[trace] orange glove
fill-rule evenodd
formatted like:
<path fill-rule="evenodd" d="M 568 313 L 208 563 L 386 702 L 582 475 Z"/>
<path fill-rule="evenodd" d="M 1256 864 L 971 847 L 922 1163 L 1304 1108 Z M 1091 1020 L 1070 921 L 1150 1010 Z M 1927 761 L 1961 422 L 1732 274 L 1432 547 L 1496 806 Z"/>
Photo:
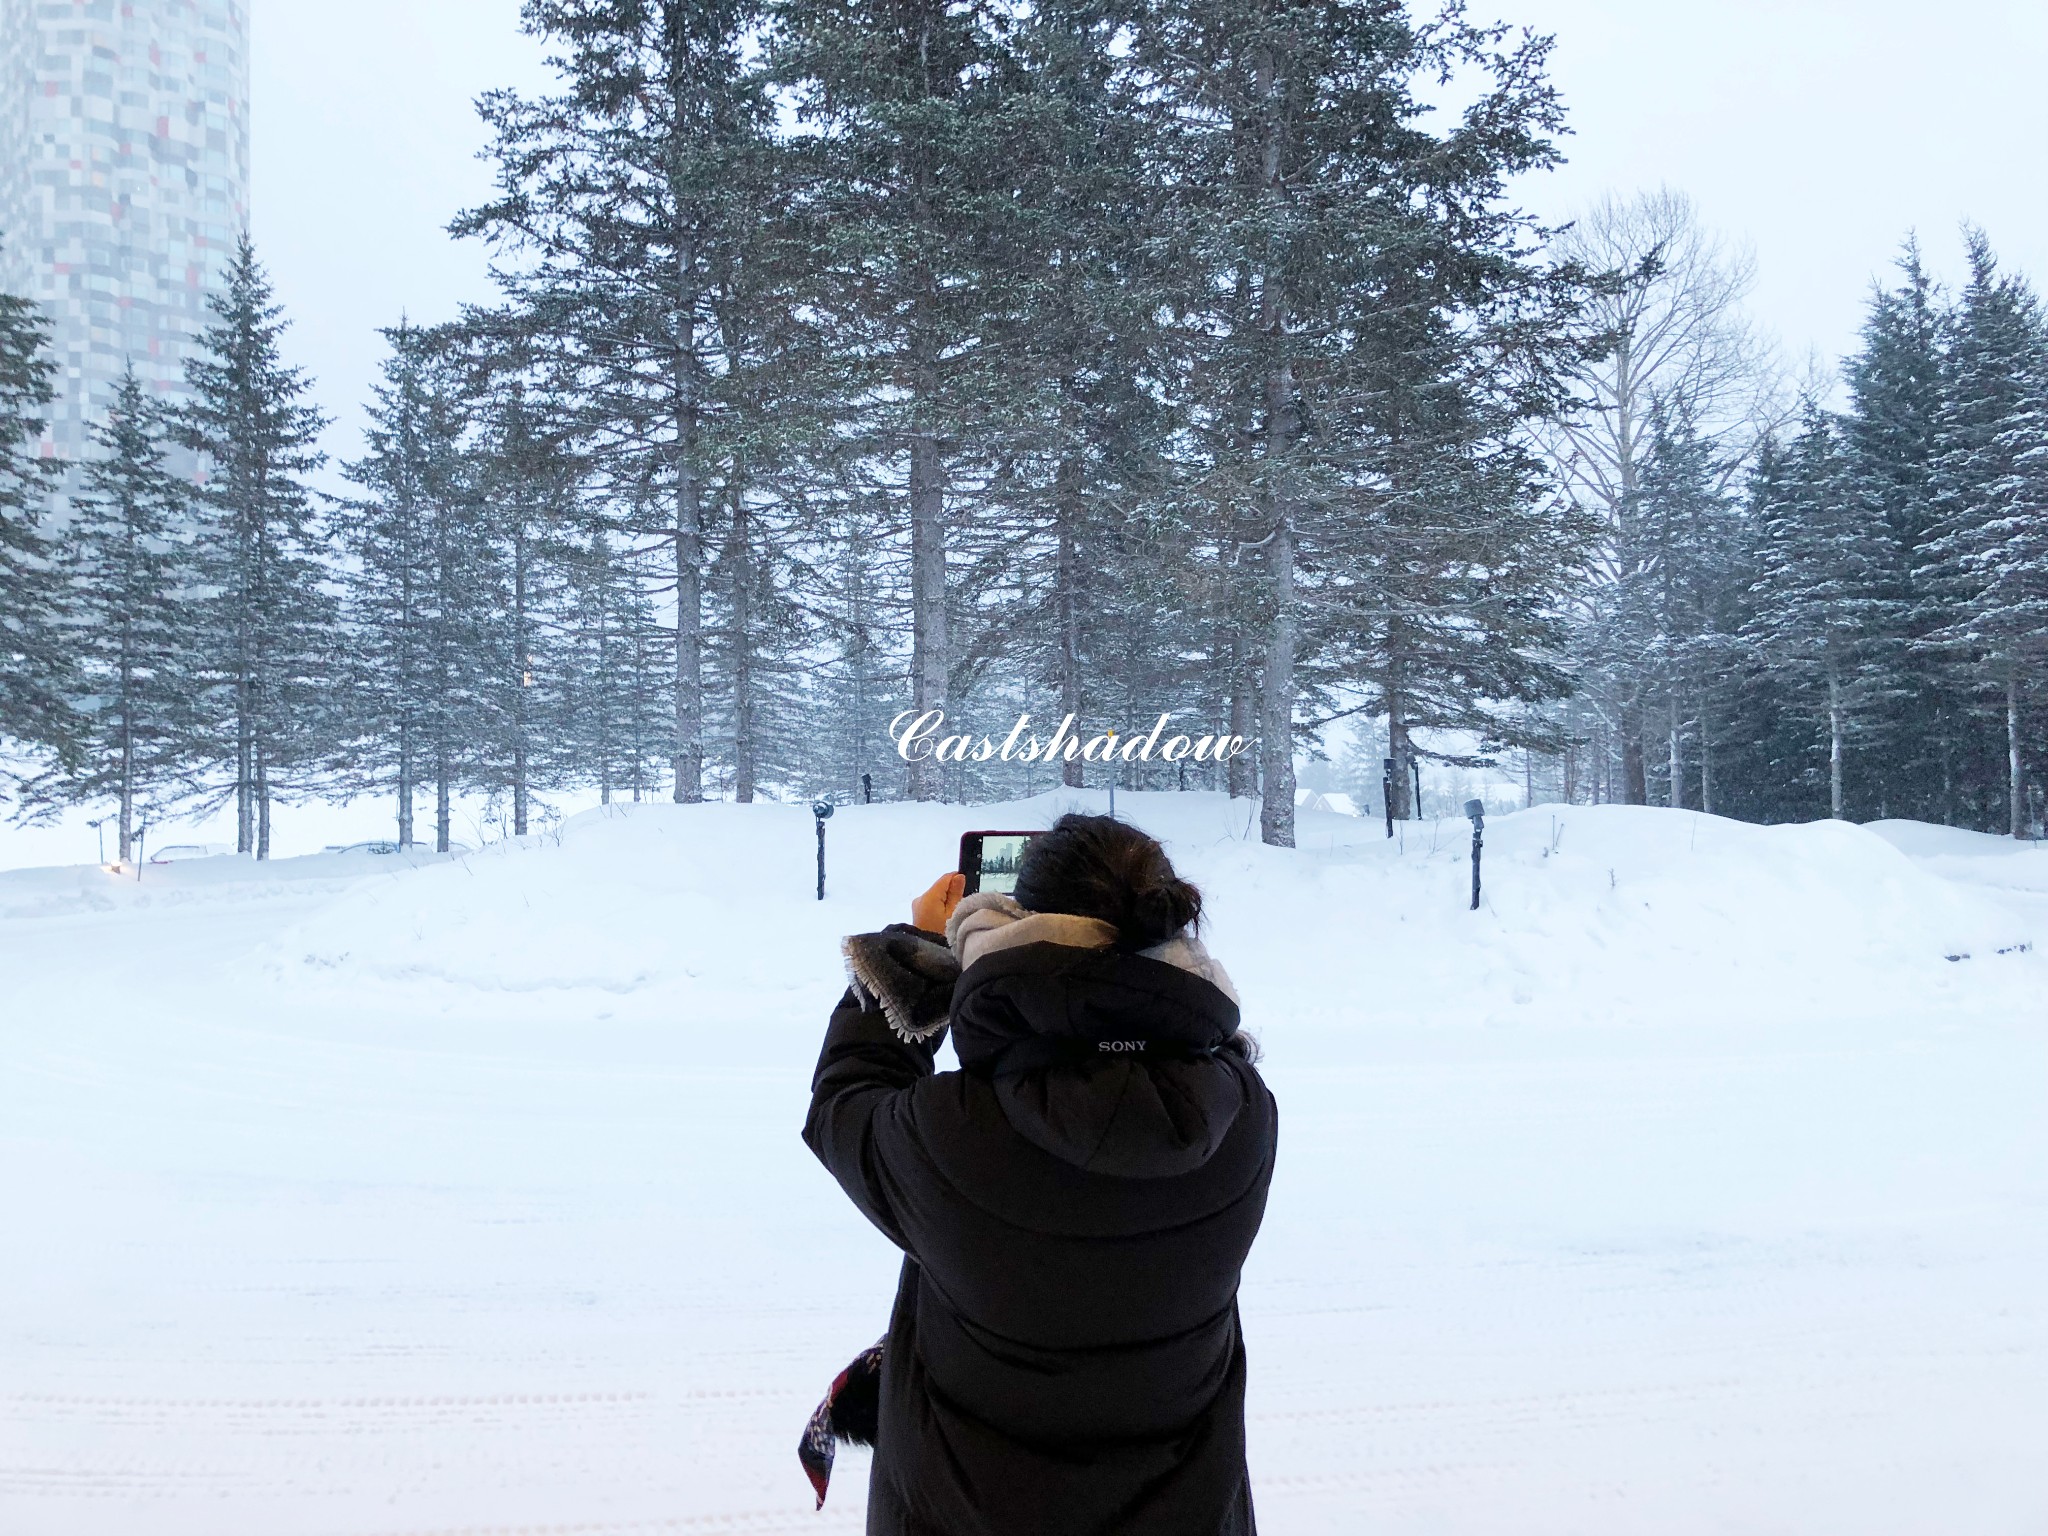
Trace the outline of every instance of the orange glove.
<path fill-rule="evenodd" d="M 964 895 L 964 876 L 956 871 L 942 876 L 925 892 L 913 900 L 911 907 L 912 923 L 919 929 L 932 933 L 943 933 L 950 917 Z"/>

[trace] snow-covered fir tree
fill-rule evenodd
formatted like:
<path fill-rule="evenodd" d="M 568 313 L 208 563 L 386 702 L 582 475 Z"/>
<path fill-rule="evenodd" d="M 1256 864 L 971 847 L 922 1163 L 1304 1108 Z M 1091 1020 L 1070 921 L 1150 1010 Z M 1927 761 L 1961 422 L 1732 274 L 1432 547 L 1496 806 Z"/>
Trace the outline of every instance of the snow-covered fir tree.
<path fill-rule="evenodd" d="M 490 601 L 479 606 L 483 646 L 476 673 L 484 739 L 477 767 L 479 787 L 509 795 L 511 834 L 527 834 L 538 790 L 563 782 L 566 776 L 549 751 L 545 702 L 558 659 L 553 627 L 560 615 L 565 568 L 574 530 L 584 523 L 583 489 L 586 472 L 568 443 L 573 429 L 526 377 L 494 376 L 477 414 L 483 419 L 469 450 L 482 521 L 477 535 L 488 545 Z M 658 653 L 647 663 L 655 680 L 649 704 L 673 724 L 673 689 Z"/>
<path fill-rule="evenodd" d="M 1842 367 L 1851 402 L 1840 421 L 1845 464 L 1857 492 L 1880 511 L 1888 534 L 1888 586 L 1903 626 L 1896 651 L 1897 690 L 1881 721 L 1886 760 L 1879 805 L 1891 814 L 1953 820 L 1957 722 L 1949 706 L 1940 653 L 1927 642 L 1941 623 L 1938 606 L 1923 600 L 1927 545 L 1934 532 L 1933 468 L 1945 382 L 1945 323 L 1940 296 L 1917 242 L 1909 239 L 1897 260 L 1897 285 L 1872 291 L 1857 350 Z"/>
<path fill-rule="evenodd" d="M 451 842 L 453 796 L 476 780 L 486 734 L 484 639 L 491 609 L 491 532 L 471 461 L 469 412 L 461 381 L 431 335 L 403 323 L 385 333 L 390 350 L 370 406 L 365 455 L 343 469 L 363 495 L 345 505 L 336 521 L 349 562 L 346 582 L 347 684 L 336 696 L 344 784 L 394 796 L 399 844 L 415 842 L 415 795 L 424 788 L 433 794 L 434 847 L 445 852 Z"/>
<path fill-rule="evenodd" d="M 108 415 L 93 429 L 94 456 L 85 462 L 66 537 L 66 567 L 72 590 L 72 655 L 79 672 L 77 710 L 84 723 L 83 751 L 75 766 L 45 786 L 52 797 L 73 802 L 112 800 L 116 806 L 119 859 L 133 857 L 138 814 L 167 811 L 191 788 L 194 743 L 201 735 L 198 678 L 205 638 L 189 543 L 191 486 L 169 467 L 170 444 L 163 416 L 130 367 L 120 381 Z"/>
<path fill-rule="evenodd" d="M 1895 674 L 1886 641 L 1897 629 L 1896 602 L 1887 586 L 1885 527 L 1876 509 L 1857 493 L 1844 465 L 1837 425 L 1819 406 L 1807 407 L 1799 434 L 1782 450 L 1767 447 L 1756 476 L 1757 586 L 1748 637 L 1769 671 L 1796 684 L 1823 732 L 1828 815 L 1846 816 L 1848 753 L 1890 691 Z"/>
<path fill-rule="evenodd" d="M 2026 717 L 2040 695 L 2043 662 L 2048 659 L 2048 339 L 2029 294 L 2014 283 L 2009 311 L 2012 373 L 1997 382 L 2012 393 L 1998 412 L 1999 430 L 1973 454 L 1944 454 L 1937 464 L 1944 520 L 1928 550 L 1938 571 L 1937 582 L 1949 597 L 1947 620 L 1929 639 L 1974 674 L 1974 681 L 2003 705 L 2008 830 L 2015 838 L 2027 835 L 2031 819 L 2027 796 L 2030 755 Z"/>
<path fill-rule="evenodd" d="M 598 522 L 577 546 L 562 550 L 564 594 L 556 619 L 557 632 L 545 655 L 546 678 L 542 686 L 543 707 L 550 711 L 550 739 L 557 773 L 598 790 L 602 804 L 622 796 L 637 800 L 651 797 L 673 720 L 662 706 L 661 672 L 654 667 L 656 631 L 648 595 L 633 562 L 619 551 L 608 528 Z"/>
<path fill-rule="evenodd" d="M 2038 441 L 2032 400 L 2042 368 L 2043 319 L 2038 301 L 2024 278 L 2002 271 L 1983 233 L 1972 230 L 1968 240 L 1970 275 L 1952 314 L 1942 397 L 1935 425 L 1928 536 L 1921 547 L 1915 587 L 1923 646 L 1937 658 L 1945 686 L 1948 804 L 1976 824 L 2017 824 L 2025 787 L 2019 769 L 2019 695 L 2026 666 L 2015 658 L 2010 621 L 1990 618 L 2003 604 L 1988 591 L 2000 578 L 2009 517 L 2020 480 L 2019 462 Z"/>
<path fill-rule="evenodd" d="M 673 796 L 679 803 L 703 798 L 707 752 L 706 579 L 746 425 L 735 419 L 733 397 L 749 370 L 728 351 L 727 304 L 754 302 L 759 285 L 734 281 L 737 270 L 756 259 L 766 231 L 764 180 L 772 174 L 767 97 L 745 53 L 762 20 L 756 8 L 727 0 L 536 0 L 521 13 L 524 29 L 557 50 L 562 76 L 555 94 L 531 98 L 497 91 L 481 104 L 499 173 L 497 196 L 455 220 L 456 233 L 487 238 L 504 257 L 498 272 L 509 306 L 494 327 L 546 352 L 558 401 L 577 416 L 577 429 L 630 548 L 663 565 L 673 611 L 671 685 Z"/>
<path fill-rule="evenodd" d="M 48 323 L 28 300 L 0 292 L 0 748 L 37 754 L 56 753 L 68 763 L 76 747 L 79 723 L 67 704 L 71 665 L 64 623 L 65 592 L 50 541 L 47 520 L 59 466 L 38 452 L 47 409 L 54 399 L 55 364 L 48 354 Z M 0 757 L 0 789 L 12 778 L 4 757 Z"/>
<path fill-rule="evenodd" d="M 201 460 L 194 551 L 199 580 L 212 594 L 205 606 L 200 667 L 209 689 L 196 751 L 201 761 L 226 771 L 215 799 L 235 804 L 238 851 L 270 856 L 272 803 L 286 793 L 313 793 L 322 787 L 322 733 L 337 640 L 336 609 L 327 588 L 324 541 L 307 478 L 325 462 L 315 443 L 326 421 L 318 409 L 303 402 L 312 384 L 281 355 L 286 322 L 246 232 L 227 271 L 224 291 L 209 302 L 215 321 L 201 336 L 202 354 L 186 365 L 191 401 L 174 416 L 176 434 Z"/>

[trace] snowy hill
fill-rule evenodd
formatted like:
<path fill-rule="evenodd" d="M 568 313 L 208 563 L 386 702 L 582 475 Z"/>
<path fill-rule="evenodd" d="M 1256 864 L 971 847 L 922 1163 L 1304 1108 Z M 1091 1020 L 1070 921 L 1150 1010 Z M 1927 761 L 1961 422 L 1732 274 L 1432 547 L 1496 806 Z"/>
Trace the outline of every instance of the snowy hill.
<path fill-rule="evenodd" d="M 1038 825 L 1104 797 L 1071 791 L 1003 807 L 847 806 L 829 824 L 827 900 L 815 900 L 812 818 L 793 806 L 613 807 L 472 856 L 198 860 L 123 880 L 95 867 L 0 872 L 0 1198 L 26 1259 L 0 1269 L 0 1530 L 27 1534 L 404 1532 L 489 1527 L 772 1532 L 859 1530 L 861 1462 L 815 1516 L 792 1454 L 797 1428 L 834 1369 L 882 1328 L 896 1263 L 796 1141 L 813 1053 L 841 977 L 837 937 L 898 918 L 973 827 Z M 1262 848 L 1248 803 L 1199 794 L 1118 796 L 1208 894 L 1210 942 L 1236 977 L 1284 1111 L 1282 1175 L 1246 1284 L 1254 1481 L 1268 1532 L 1954 1531 L 2036 1529 L 2048 1516 L 2031 1452 L 2048 1425 L 2048 1148 L 2038 1104 L 2048 1053 L 2048 851 L 1906 823 L 1761 828 L 1661 809 L 1545 808 L 1488 822 L 1483 909 L 1467 911 L 1468 827 L 1302 812 L 1298 851 Z"/>

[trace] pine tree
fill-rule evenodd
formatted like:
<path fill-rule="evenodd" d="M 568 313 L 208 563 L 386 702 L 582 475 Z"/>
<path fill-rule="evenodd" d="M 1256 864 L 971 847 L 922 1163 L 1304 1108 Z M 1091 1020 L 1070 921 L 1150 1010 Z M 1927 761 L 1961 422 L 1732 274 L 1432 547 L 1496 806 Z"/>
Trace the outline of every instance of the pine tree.
<path fill-rule="evenodd" d="M 735 486 L 729 499 L 721 544 L 710 572 L 711 658 L 728 683 L 718 725 L 729 746 L 730 792 L 736 803 L 749 804 L 770 781 L 790 783 L 803 779 L 793 739 L 808 727 L 794 699 L 794 684 L 813 625 L 801 604 L 793 600 L 788 551 L 796 540 L 781 523 L 778 501 Z"/>
<path fill-rule="evenodd" d="M 1808 406 L 1799 435 L 1782 452 L 1768 451 L 1758 472 L 1756 493 L 1760 570 L 1749 636 L 1768 670 L 1790 682 L 1826 728 L 1829 815 L 1840 820 L 1847 816 L 1847 751 L 1885 701 L 1892 675 L 1882 648 L 1886 637 L 1896 632 L 1898 616 L 1886 582 L 1886 531 L 1878 514 L 1858 492 L 1843 460 L 1837 426 L 1818 406 Z"/>
<path fill-rule="evenodd" d="M 1246 719 L 1255 677 L 1261 745 L 1262 837 L 1291 845 L 1294 748 L 1303 696 L 1315 686 L 1316 650 L 1334 631 L 1316 617 L 1326 582 L 1344 582 L 1345 629 L 1377 621 L 1374 686 L 1393 692 L 1396 754 L 1414 750 L 1402 704 L 1433 665 L 1407 621 L 1429 611 L 1497 612 L 1507 622 L 1442 679 L 1443 696 L 1467 708 L 1466 680 L 1523 671 L 1515 691 L 1548 688 L 1529 648 L 1496 642 L 1533 610 L 1514 589 L 1534 566 L 1522 558 L 1550 536 L 1505 541 L 1497 561 L 1476 572 L 1468 563 L 1484 538 L 1521 527 L 1506 508 L 1541 523 L 1544 507 L 1502 426 L 1548 405 L 1568 325 L 1569 295 L 1530 260 L 1535 230 L 1503 197 L 1506 177 L 1553 163 L 1561 110 L 1543 71 L 1547 42 L 1471 26 L 1454 12 L 1430 27 L 1415 24 L 1397 0 L 1333 8 L 1282 0 L 1251 6 L 1207 0 L 1162 0 L 1139 11 L 1132 48 L 1163 120 L 1158 171 L 1171 198 L 1196 431 L 1222 587 L 1217 604 L 1233 720 Z M 1425 131 L 1416 92 L 1423 76 L 1461 69 L 1484 83 L 1476 102 L 1441 135 Z M 1519 344 L 1524 369 L 1484 378 L 1479 359 L 1504 363 Z M 1461 514 L 1449 490 L 1484 491 L 1487 503 Z M 1410 586 L 1374 597 L 1367 570 Z"/>
<path fill-rule="evenodd" d="M 706 760 L 706 574 L 744 425 L 734 418 L 733 394 L 749 370 L 726 350 L 725 304 L 756 290 L 733 277 L 755 258 L 766 226 L 759 214 L 771 168 L 768 100 L 745 52 L 761 18 L 744 0 L 531 0 L 522 13 L 526 32 L 559 47 L 560 92 L 533 100 L 498 91 L 482 102 L 499 172 L 499 196 L 455 220 L 454 233 L 484 237 L 527 264 L 498 272 L 512 309 L 485 327 L 512 334 L 548 355 L 557 395 L 578 414 L 578 433 L 611 482 L 609 497 L 628 537 L 665 554 L 677 617 L 672 633 L 673 793 L 678 803 L 702 799 Z"/>
<path fill-rule="evenodd" d="M 1983 620 L 1999 603 L 1987 590 L 1996 581 L 2009 493 L 2024 480 L 2018 460 L 2033 445 L 2027 426 L 2030 388 L 2042 369 L 2043 321 L 2037 300 L 2023 279 L 2002 272 L 1982 232 L 1969 232 L 1970 277 L 1953 316 L 1931 474 L 1932 515 L 1914 583 L 1924 644 L 1943 667 L 1951 748 L 1946 809 L 1984 827 L 2020 819 L 2009 810 L 2020 802 L 2018 693 L 2023 666 L 2009 651 L 2011 630 Z"/>
<path fill-rule="evenodd" d="M 346 584 L 348 634 L 344 783 L 394 795 L 398 841 L 402 847 L 414 843 L 415 793 L 424 783 L 435 794 L 435 845 L 442 852 L 449 847 L 452 796 L 480 759 L 484 739 L 481 635 L 491 591 L 485 576 L 491 552 L 465 441 L 469 425 L 459 383 L 429 335 L 405 323 L 384 333 L 391 349 L 368 412 L 367 454 L 343 471 L 366 495 L 346 507 L 339 521 L 344 550 L 353 558 Z"/>
<path fill-rule="evenodd" d="M 209 302 L 216 322 L 202 334 L 204 354 L 186 365 L 192 401 L 174 416 L 177 435 L 202 461 L 195 554 L 200 581 L 210 589 L 201 667 L 213 698 L 196 747 L 202 759 L 228 767 L 228 781 L 217 797 L 235 801 L 238 851 L 270 856 L 272 799 L 294 789 L 313 790 L 322 758 L 321 725 L 332 699 L 327 686 L 335 628 L 333 604 L 324 588 L 323 543 L 306 480 L 325 460 L 314 445 L 326 421 L 316 408 L 300 403 L 312 386 L 304 374 L 284 362 L 280 345 L 286 323 L 246 232 L 227 273 L 225 290 Z"/>
<path fill-rule="evenodd" d="M 822 618 L 821 661 L 806 679 L 805 714 L 813 723 L 805 738 L 813 744 L 797 773 L 809 789 L 857 800 L 868 794 L 887 801 L 907 794 L 907 767 L 893 750 L 887 736 L 888 723 L 908 706 L 908 667 L 889 614 L 897 605 L 891 563 L 883 558 L 876 526 L 884 520 L 878 510 L 849 497 L 817 531 L 824 550 L 797 591 Z"/>
<path fill-rule="evenodd" d="M 1160 200 L 1149 178 L 1158 136 L 1116 18 L 1093 4 L 1051 0 L 1029 11 L 1008 41 L 1017 77 L 1003 110 L 1014 146 L 1016 218 L 1005 264 L 992 275 L 1008 299 L 995 305 L 1014 410 L 1009 426 L 1015 466 L 978 511 L 977 526 L 994 518 L 1009 545 L 1011 602 L 982 609 L 1011 630 L 1001 645 L 1007 671 L 1027 683 L 1026 703 L 1048 686 L 1055 716 L 1131 724 L 1189 704 L 1200 640 L 1195 545 L 1172 512 L 1176 380 L 1168 314 L 1177 281 L 1156 238 Z M 1087 765 L 1075 758 L 1061 763 L 1062 783 L 1082 785 Z"/>
<path fill-rule="evenodd" d="M 513 836 L 528 833 L 536 789 L 556 780 L 546 735 L 546 698 L 559 657 L 550 629 L 561 605 L 562 569 L 571 531 L 587 520 L 581 498 L 584 473 L 568 446 L 559 404 L 529 389 L 525 376 L 496 377 L 489 386 L 482 439 L 472 450 L 483 521 L 479 536 L 491 550 L 489 577 L 494 595 L 483 618 L 484 638 L 477 682 L 489 739 L 480 771 L 483 787 L 510 792 Z M 667 758 L 667 747 L 655 752 L 655 733 L 673 747 L 674 700 L 671 644 L 664 650 L 652 628 L 642 640 L 635 676 L 643 690 L 642 710 L 651 723 L 657 713 L 668 723 L 642 730 L 654 757 Z"/>
<path fill-rule="evenodd" d="M 650 769 L 660 745 L 669 738 L 665 728 L 651 738 L 650 699 L 647 643 L 654 630 L 650 605 L 631 564 L 614 545 L 607 527 L 599 522 L 577 549 L 563 551 L 565 585 L 558 640 L 549 653 L 549 677 L 543 697 L 551 716 L 550 739 L 560 777 L 598 787 L 601 803 L 609 804 L 622 789 L 638 800 L 651 788 Z"/>
<path fill-rule="evenodd" d="M 76 660 L 80 670 L 80 711 L 87 723 L 86 749 L 76 768 L 51 787 L 70 801 L 112 798 L 118 803 L 118 857 L 125 863 L 133 854 L 137 811 L 166 807 L 184 790 L 200 714 L 196 676 L 199 613 L 185 537 L 192 489 L 169 469 L 166 425 L 130 366 L 122 377 L 107 416 L 92 432 L 97 454 L 85 463 L 68 536 L 68 566 L 74 594 Z"/>
<path fill-rule="evenodd" d="M 956 620 L 975 605 L 954 572 L 953 532 L 962 507 L 991 476 L 987 447 L 1013 409 L 997 318 L 1018 296 L 1006 286 L 1016 167 L 1003 108 L 1015 83 L 1015 62 L 1003 46 L 1012 13 L 987 1 L 911 0 L 908 4 L 782 0 L 773 8 L 770 67 L 811 132 L 796 145 L 799 226 L 805 233 L 804 310 L 820 333 L 816 349 L 833 367 L 817 391 L 821 435 L 854 447 L 848 469 L 864 498 L 882 497 L 895 511 L 891 542 L 906 558 L 911 707 L 921 714 L 950 707 L 955 667 L 972 664 Z M 908 766 L 912 797 L 936 800 L 944 788 L 938 764 L 923 759 Z"/>
<path fill-rule="evenodd" d="M 1720 492 L 1724 468 L 1683 409 L 1674 413 L 1654 408 L 1634 491 L 1620 521 L 1612 552 L 1625 576 L 1616 586 L 1630 620 L 1608 642 L 1609 665 L 1617 675 L 1647 680 L 1656 692 L 1647 702 L 1662 715 L 1665 737 L 1665 802 L 1674 808 L 1686 804 L 1684 750 L 1688 732 L 1697 745 L 1701 808 L 1714 810 L 1714 749 L 1728 666 L 1740 657 L 1741 587 L 1746 575 L 1742 553 L 1748 531 L 1738 509 Z"/>
<path fill-rule="evenodd" d="M 2018 390 L 2002 429 L 1987 446 L 1986 460 L 2005 469 L 1984 488 L 1983 500 L 1971 520 L 1947 531 L 1939 546 L 1957 605 L 1934 641 L 1975 658 L 2002 693 L 2005 732 L 2008 830 L 2013 837 L 2025 837 L 2029 824 L 2023 707 L 2038 688 L 2043 661 L 2048 659 L 2048 338 L 2036 333 L 2034 355 L 2014 380 Z"/>
<path fill-rule="evenodd" d="M 36 753 L 55 753 L 66 765 L 76 758 L 80 723 L 66 702 L 71 683 L 65 627 L 65 592 L 45 523 L 58 466 L 38 453 L 46 409 L 53 402 L 55 365 L 47 354 L 48 325 L 32 303 L 0 292 L 0 741 Z"/>
<path fill-rule="evenodd" d="M 1880 805 L 1889 815 L 1954 819 L 1950 790 L 1958 746 L 1939 651 L 1928 643 L 1940 623 L 1938 609 L 1919 588 L 1927 573 L 1926 547 L 1934 534 L 1933 471 L 1945 379 L 1944 318 L 1938 293 L 1915 241 L 1908 240 L 1899 258 L 1897 287 L 1872 291 L 1858 349 L 1842 368 L 1852 402 L 1841 423 L 1846 465 L 1858 493 L 1879 511 L 1888 533 L 1888 592 L 1898 603 L 1903 628 L 1897 639 L 1898 684 L 1895 701 L 1877 724 L 1886 753 Z"/>

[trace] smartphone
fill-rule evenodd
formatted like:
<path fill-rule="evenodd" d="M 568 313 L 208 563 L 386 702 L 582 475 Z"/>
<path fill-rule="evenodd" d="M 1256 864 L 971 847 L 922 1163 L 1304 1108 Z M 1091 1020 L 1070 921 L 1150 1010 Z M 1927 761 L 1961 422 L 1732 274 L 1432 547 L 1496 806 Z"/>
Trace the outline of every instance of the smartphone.
<path fill-rule="evenodd" d="M 959 869 L 965 880 L 965 894 L 987 891 L 1008 894 L 1014 890 L 1018 873 L 1030 841 L 1042 834 L 1032 831 L 976 831 L 961 836 Z"/>

